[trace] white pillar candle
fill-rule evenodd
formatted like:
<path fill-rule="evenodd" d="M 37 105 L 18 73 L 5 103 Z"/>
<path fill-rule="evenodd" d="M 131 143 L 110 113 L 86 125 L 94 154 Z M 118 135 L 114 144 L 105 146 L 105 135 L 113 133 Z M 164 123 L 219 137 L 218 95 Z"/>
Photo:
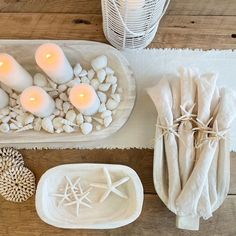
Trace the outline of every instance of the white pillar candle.
<path fill-rule="evenodd" d="M 87 84 L 81 84 L 74 86 L 71 90 L 69 96 L 70 101 L 82 114 L 87 115 L 91 115 L 95 114 L 98 110 L 100 105 L 100 101 L 93 87 Z"/>
<path fill-rule="evenodd" d="M 0 87 L 0 109 L 4 108 L 5 107 L 9 104 L 9 97 L 7 93 L 2 89 Z"/>
<path fill-rule="evenodd" d="M 3 53 L 1 54 L 0 55 L 0 81 L 9 87 L 18 92 L 21 92 L 26 88 L 32 85 L 33 81 L 31 75 L 16 61 L 13 57 L 8 54 Z"/>
<path fill-rule="evenodd" d="M 23 108 L 27 111 L 35 115 L 36 116 L 41 117 L 41 118 L 50 116 L 54 111 L 55 109 L 55 104 L 52 98 L 48 95 L 46 91 L 45 91 L 41 88 L 36 86 L 32 86 L 25 89 L 20 96 L 20 102 Z"/>
<path fill-rule="evenodd" d="M 73 79 L 73 70 L 70 64 L 61 48 L 57 45 L 52 43 L 46 43 L 42 45 L 36 50 L 35 57 L 36 61 L 38 65 L 53 81 L 59 84 L 62 84 L 67 82 Z"/>

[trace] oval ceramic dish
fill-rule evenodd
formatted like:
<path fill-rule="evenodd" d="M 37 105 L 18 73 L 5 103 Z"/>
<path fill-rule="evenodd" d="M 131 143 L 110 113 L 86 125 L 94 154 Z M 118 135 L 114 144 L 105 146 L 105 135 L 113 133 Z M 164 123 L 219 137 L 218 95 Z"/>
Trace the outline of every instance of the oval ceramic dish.
<path fill-rule="evenodd" d="M 101 43 L 86 41 L 57 41 L 35 40 L 2 40 L 0 43 L 0 51 L 5 52 L 10 54 L 24 67 L 33 75 L 37 72 L 43 72 L 37 66 L 34 57 L 35 52 L 38 46 L 46 42 L 53 42 L 58 44 L 63 50 L 71 64 L 74 65 L 79 62 L 85 69 L 91 68 L 90 61 L 96 57 L 102 55 L 106 55 L 108 59 L 108 65 L 114 70 L 118 80 L 118 85 L 123 91 L 120 103 L 116 113 L 113 117 L 113 121 L 109 127 L 97 131 L 95 130 L 87 136 L 79 132 L 55 134 L 46 133 L 45 131 L 25 131 L 17 133 L 12 132 L 5 134 L 0 132 L 0 143 L 8 144 L 9 143 L 29 143 L 54 142 L 74 142 L 93 141 L 107 137 L 119 130 L 127 121 L 130 115 L 134 105 L 136 95 L 135 82 L 132 71 L 130 70 L 129 63 L 119 51 L 108 45 Z"/>
<path fill-rule="evenodd" d="M 66 164 L 50 169 L 44 173 L 39 182 L 36 193 L 36 209 L 39 216 L 45 223 L 61 228 L 71 228 L 104 229 L 117 228 L 128 224 L 137 219 L 141 212 L 143 201 L 143 189 L 142 184 L 138 176 L 134 170 L 126 166 L 120 165 L 92 164 Z M 91 184 L 96 183 L 106 184 L 106 175 L 104 175 L 104 168 L 106 169 L 111 177 L 112 183 L 124 178 L 129 177 L 127 181 L 117 187 L 118 191 L 127 196 L 127 199 L 121 197 L 112 192 L 108 196 L 103 202 L 99 202 L 107 189 L 92 187 L 88 196 L 91 202 L 86 201 L 91 207 L 91 208 L 81 205 L 79 209 L 79 215 L 76 214 L 76 206 L 74 205 L 67 206 L 68 202 L 67 201 L 59 206 L 61 198 L 55 196 L 55 193 L 61 193 L 66 187 L 68 177 L 74 184 L 80 177 L 80 187 L 85 190 L 90 188 Z"/>

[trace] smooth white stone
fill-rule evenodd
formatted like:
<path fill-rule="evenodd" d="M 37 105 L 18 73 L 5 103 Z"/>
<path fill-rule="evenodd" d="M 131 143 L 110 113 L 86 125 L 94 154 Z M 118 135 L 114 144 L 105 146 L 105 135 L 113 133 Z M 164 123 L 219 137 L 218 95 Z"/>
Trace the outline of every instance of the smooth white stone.
<path fill-rule="evenodd" d="M 107 95 L 105 93 L 98 91 L 97 94 L 101 102 L 101 103 L 105 103 L 107 100 Z"/>
<path fill-rule="evenodd" d="M 120 102 L 118 102 L 113 99 L 109 98 L 106 104 L 107 109 L 112 110 L 116 109 L 118 107 L 119 103 Z"/>
<path fill-rule="evenodd" d="M 91 63 L 92 68 L 96 71 L 100 70 L 106 67 L 107 65 L 107 57 L 104 55 L 100 55 L 102 56 L 99 56 L 92 60 Z"/>
<path fill-rule="evenodd" d="M 78 63 L 77 63 L 74 68 L 73 71 L 75 76 L 79 76 L 80 72 L 81 74 L 82 69 L 81 65 Z"/>
<path fill-rule="evenodd" d="M 95 71 L 92 69 L 91 68 L 88 72 L 88 75 L 87 75 L 90 81 L 91 80 L 92 80 L 95 74 Z"/>
<path fill-rule="evenodd" d="M 84 135 L 86 135 L 92 132 L 93 126 L 91 123 L 85 123 L 87 122 L 83 123 L 80 125 L 81 130 Z"/>
<path fill-rule="evenodd" d="M 108 75 L 106 79 L 106 83 L 116 84 L 117 82 L 117 77 L 116 77 L 112 75 Z"/>
<path fill-rule="evenodd" d="M 100 91 L 104 92 L 108 91 L 111 85 L 110 83 L 103 83 L 105 84 L 100 84 L 98 88 Z"/>
<path fill-rule="evenodd" d="M 76 121 L 77 125 L 81 125 L 84 121 L 84 118 L 82 114 L 80 113 L 79 113 L 76 118 Z"/>
<path fill-rule="evenodd" d="M 113 98 L 116 102 L 120 103 L 121 99 L 120 94 L 111 94 L 111 98 Z"/>
<path fill-rule="evenodd" d="M 90 83 L 92 87 L 96 90 L 97 90 L 100 84 L 98 80 L 99 79 L 92 79 Z"/>
<path fill-rule="evenodd" d="M 106 73 L 105 70 L 101 69 L 102 70 L 97 71 L 97 77 L 100 83 L 103 83 L 106 77 Z"/>
<path fill-rule="evenodd" d="M 104 118 L 112 115 L 112 112 L 109 110 L 105 110 L 107 111 L 102 112 L 101 117 L 101 118 L 105 119 Z"/>
<path fill-rule="evenodd" d="M 107 127 L 111 124 L 112 121 L 112 117 L 110 116 L 108 116 L 104 118 L 104 126 Z"/>
<path fill-rule="evenodd" d="M 75 122 L 76 118 L 76 114 L 74 110 L 70 110 L 66 113 L 66 117 L 65 117 L 68 121 L 73 122 Z"/>

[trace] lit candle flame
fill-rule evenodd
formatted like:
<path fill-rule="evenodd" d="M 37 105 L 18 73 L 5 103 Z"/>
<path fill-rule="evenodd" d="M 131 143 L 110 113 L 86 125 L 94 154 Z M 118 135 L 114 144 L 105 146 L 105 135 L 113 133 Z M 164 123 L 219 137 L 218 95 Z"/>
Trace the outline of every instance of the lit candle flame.
<path fill-rule="evenodd" d="M 52 56 L 49 52 L 47 55 L 46 53 L 46 58 L 48 59 Z"/>
<path fill-rule="evenodd" d="M 0 62 L 0 67 L 3 66 L 4 63 L 2 62 Z"/>
<path fill-rule="evenodd" d="M 79 94 L 79 95 L 82 99 L 85 95 L 83 94 Z"/>
<path fill-rule="evenodd" d="M 35 101 L 35 99 L 36 98 L 32 97 L 28 99 L 31 101 Z"/>

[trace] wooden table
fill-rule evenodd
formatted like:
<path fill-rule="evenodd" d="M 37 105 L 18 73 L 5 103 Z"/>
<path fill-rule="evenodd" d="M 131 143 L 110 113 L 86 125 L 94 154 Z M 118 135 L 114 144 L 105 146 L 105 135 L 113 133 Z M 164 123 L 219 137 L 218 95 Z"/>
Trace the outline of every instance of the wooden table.
<path fill-rule="evenodd" d="M 152 168 L 153 150 L 143 150 L 131 149 L 128 150 L 22 150 L 26 164 L 36 175 L 37 181 L 46 170 L 57 165 L 68 163 L 94 162 L 99 163 L 116 163 L 128 165 L 136 170 L 140 177 L 144 186 L 145 196 L 143 211 L 139 219 L 132 224 L 118 229 L 110 230 L 64 230 L 55 228 L 45 224 L 37 216 L 34 205 L 34 198 L 22 204 L 10 203 L 0 198 L 0 236 L 7 236 L 48 236 L 52 235 L 61 236 L 90 235 L 215 235 L 236 235 L 236 226 L 235 222 L 236 212 L 236 155 L 232 152 L 231 165 L 231 181 L 230 194 L 220 209 L 215 212 L 213 217 L 206 221 L 201 221 L 200 232 L 192 232 L 175 229 L 175 217 L 162 203 L 155 193 L 152 178 Z M 82 39 L 106 42 L 102 30 L 102 21 L 100 0 L 0 0 L 0 38 L 7 39 Z M 158 33 L 150 47 L 195 48 L 209 49 L 213 48 L 222 49 L 236 49 L 236 2 L 232 0 L 172 0 L 167 13 L 160 25 Z"/>

